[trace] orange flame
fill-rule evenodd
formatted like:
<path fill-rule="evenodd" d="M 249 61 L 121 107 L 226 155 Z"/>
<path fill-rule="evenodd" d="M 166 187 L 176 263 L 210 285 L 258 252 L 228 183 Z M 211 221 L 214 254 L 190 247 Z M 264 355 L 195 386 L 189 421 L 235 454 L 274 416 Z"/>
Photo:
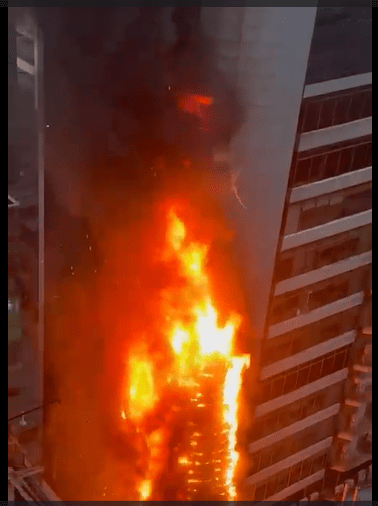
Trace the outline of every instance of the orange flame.
<path fill-rule="evenodd" d="M 249 367 L 249 356 L 233 356 L 234 338 L 241 322 L 240 315 L 232 314 L 222 326 L 219 321 L 219 316 L 211 296 L 210 283 L 206 270 L 207 257 L 209 246 L 189 240 L 185 224 L 177 215 L 175 209 L 171 209 L 167 216 L 166 250 L 163 254 L 163 260 L 173 259 L 177 262 L 181 276 L 184 280 L 183 287 L 173 290 L 162 302 L 163 308 L 168 320 L 167 338 L 174 354 L 174 369 L 179 385 L 196 385 L 195 372 L 200 371 L 208 365 L 218 360 L 227 371 L 222 389 L 223 395 L 223 420 L 227 433 L 227 453 L 226 472 L 223 479 L 229 500 L 236 499 L 235 472 L 238 461 L 238 454 L 236 450 L 236 434 L 238 423 L 238 400 L 244 368 Z M 130 360 L 128 416 L 135 420 L 139 421 L 155 407 L 157 397 L 154 381 L 154 370 L 153 363 L 146 354 L 139 351 L 131 355 Z M 147 439 L 150 455 L 149 471 L 140 485 L 139 492 L 141 500 L 151 500 L 154 478 L 161 472 L 163 449 L 166 440 L 162 434 L 150 434 Z M 187 465 L 191 462 L 186 455 L 179 457 L 178 463 Z M 197 391 L 196 398 L 202 397 L 201 393 Z M 167 385 L 170 381 L 172 374 L 167 380 Z M 189 474 L 194 472 L 189 468 Z M 192 477 L 188 482 L 193 482 Z"/>
<path fill-rule="evenodd" d="M 134 420 L 141 420 L 146 414 L 152 410 L 157 400 L 157 397 L 154 388 L 154 371 L 152 361 L 140 351 L 136 351 L 130 356 L 129 365 L 129 388 L 128 411 L 129 417 Z M 123 410 L 122 418 L 126 418 L 124 411 Z"/>

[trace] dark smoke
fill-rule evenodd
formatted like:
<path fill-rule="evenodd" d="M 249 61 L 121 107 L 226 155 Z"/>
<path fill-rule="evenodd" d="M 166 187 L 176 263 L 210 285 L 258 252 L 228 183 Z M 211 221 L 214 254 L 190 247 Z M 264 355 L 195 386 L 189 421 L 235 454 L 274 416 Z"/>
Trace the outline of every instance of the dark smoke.
<path fill-rule="evenodd" d="M 142 328 L 150 330 L 149 337 L 153 342 L 156 323 L 156 297 L 169 276 L 155 270 L 150 250 L 163 242 L 162 226 L 155 212 L 162 195 L 192 191 L 191 198 L 202 205 L 203 198 L 197 182 L 211 174 L 213 149 L 226 148 L 242 121 L 241 108 L 236 96 L 216 67 L 215 48 L 201 30 L 200 8 L 47 8 L 37 9 L 45 41 L 45 84 L 46 148 L 46 398 L 61 398 L 60 406 L 51 408 L 46 417 L 46 468 L 50 479 L 63 499 L 126 499 L 135 478 L 134 452 L 120 428 L 119 401 L 127 341 Z M 194 93 L 214 97 L 209 131 L 201 130 L 201 119 L 177 108 L 177 96 L 182 93 Z M 207 201 L 203 207 L 210 216 L 214 209 Z"/>

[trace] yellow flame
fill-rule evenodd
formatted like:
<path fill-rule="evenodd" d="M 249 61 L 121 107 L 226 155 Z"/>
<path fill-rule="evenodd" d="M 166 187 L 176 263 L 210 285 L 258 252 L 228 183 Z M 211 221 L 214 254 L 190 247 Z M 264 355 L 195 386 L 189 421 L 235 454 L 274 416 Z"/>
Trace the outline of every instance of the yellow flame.
<path fill-rule="evenodd" d="M 182 321 L 175 322 L 171 334 L 171 345 L 177 356 L 180 372 L 186 373 L 189 365 L 205 365 L 206 361 L 217 357 L 222 359 L 227 365 L 227 372 L 223 389 L 224 410 L 223 415 L 224 421 L 227 427 L 228 443 L 228 463 L 225 480 L 229 500 L 235 499 L 236 495 L 234 480 L 238 457 L 236 449 L 238 406 L 238 398 L 241 385 L 243 369 L 249 365 L 249 357 L 232 357 L 235 334 L 241 322 L 239 315 L 232 315 L 223 327 L 219 325 L 219 317 L 210 296 L 210 285 L 206 270 L 206 265 L 208 246 L 193 242 L 186 244 L 186 227 L 172 210 L 169 215 L 169 221 L 168 240 L 180 264 L 182 273 L 186 278 L 189 286 L 194 289 L 190 292 L 193 296 L 191 311 L 191 315 L 194 321 L 192 325 L 184 325 Z M 196 441 L 191 441 L 191 446 L 197 446 Z M 201 403 L 196 407 L 207 407 Z"/>
<path fill-rule="evenodd" d="M 139 488 L 139 492 L 140 500 L 145 501 L 146 501 L 150 498 L 151 494 L 152 486 L 151 480 L 143 480 Z"/>
<path fill-rule="evenodd" d="M 167 248 L 162 259 L 175 259 L 178 263 L 181 276 L 185 282 L 185 288 L 172 289 L 167 295 L 166 306 L 169 329 L 168 338 L 175 357 L 174 371 L 179 386 L 187 388 L 199 388 L 197 381 L 200 376 L 214 377 L 205 371 L 206 365 L 218 361 L 227 370 L 223 386 L 223 419 L 228 440 L 227 447 L 228 453 L 226 475 L 222 478 L 229 500 L 236 499 L 235 480 L 235 471 L 238 461 L 236 445 L 238 418 L 238 399 L 244 368 L 249 366 L 249 358 L 245 356 L 239 357 L 233 356 L 234 338 L 241 321 L 239 315 L 231 315 L 224 325 L 220 325 L 218 313 L 211 297 L 210 282 L 206 270 L 209 247 L 205 244 L 201 244 L 188 240 L 187 229 L 172 208 L 167 217 Z M 157 397 L 154 381 L 155 372 L 152 359 L 147 354 L 138 350 L 130 355 L 128 406 L 127 416 L 138 422 L 142 421 L 144 416 L 155 407 Z M 140 500 L 150 500 L 154 481 L 164 469 L 163 460 L 164 446 L 168 443 L 163 433 L 156 432 L 145 437 L 150 453 L 147 473 L 139 488 Z M 197 391 L 191 400 L 196 403 L 196 408 L 207 408 L 206 403 L 197 401 L 203 395 Z M 187 455 L 183 455 L 178 458 L 178 463 L 185 466 L 191 463 Z M 198 443 L 194 439 L 190 443 L 194 450 Z M 188 479 L 188 483 L 199 483 L 199 480 Z M 172 379 L 172 373 L 167 376 L 167 385 Z M 121 417 L 126 419 L 126 413 L 122 410 Z M 193 452 L 191 456 L 202 454 Z M 192 437 L 199 437 L 196 432 Z"/>
<path fill-rule="evenodd" d="M 151 361 L 148 357 L 141 356 L 137 353 L 136 353 L 130 357 L 129 371 L 129 396 L 128 403 L 129 417 L 135 420 L 141 419 L 144 415 L 154 407 L 156 400 L 156 394 L 154 390 L 154 376 L 153 365 Z"/>
<path fill-rule="evenodd" d="M 223 391 L 224 411 L 223 415 L 228 427 L 228 453 L 230 462 L 226 472 L 226 484 L 229 494 L 229 500 L 234 500 L 236 497 L 236 491 L 234 481 L 234 477 L 239 455 L 236 450 L 238 418 L 238 398 L 241 386 L 242 376 L 243 370 L 249 366 L 249 356 L 233 357 L 231 360 L 231 367 L 228 369 L 224 385 Z"/>

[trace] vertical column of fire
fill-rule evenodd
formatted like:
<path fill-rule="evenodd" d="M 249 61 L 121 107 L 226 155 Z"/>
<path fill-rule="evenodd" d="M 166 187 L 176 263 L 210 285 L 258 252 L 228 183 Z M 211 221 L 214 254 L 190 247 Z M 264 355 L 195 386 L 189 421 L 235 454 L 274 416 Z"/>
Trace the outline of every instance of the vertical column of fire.
<path fill-rule="evenodd" d="M 181 440 L 171 444 L 155 431 L 155 438 L 160 444 L 154 446 L 154 467 L 149 466 L 145 477 L 140 486 L 140 499 L 155 499 L 152 491 L 161 488 L 162 477 L 166 471 L 173 477 L 175 472 L 180 485 L 179 492 L 183 500 L 236 500 L 235 475 L 238 458 L 236 443 L 238 400 L 243 370 L 249 365 L 249 356 L 238 357 L 233 354 L 233 341 L 240 322 L 239 315 L 232 315 L 224 326 L 219 325 L 217 312 L 212 301 L 208 277 L 206 271 L 206 259 L 208 246 L 189 241 L 184 223 L 178 217 L 174 209 L 168 212 L 167 249 L 164 256 L 168 260 L 174 258 L 178 264 L 183 282 L 168 292 L 167 300 L 175 302 L 164 306 L 170 326 L 167 338 L 173 352 L 172 374 L 167 381 L 166 391 L 178 387 L 180 391 L 180 405 L 172 409 L 171 430 L 177 416 L 177 425 L 185 426 L 178 436 Z M 144 418 L 149 408 L 156 404 L 156 399 L 148 406 L 142 405 L 146 397 L 139 393 Z M 136 387 L 130 382 L 129 397 L 135 401 Z M 163 457 L 167 450 L 164 443 L 172 454 L 169 458 Z M 138 414 L 139 425 L 143 424 L 142 417 Z M 153 384 L 148 389 L 153 391 Z M 154 375 L 149 373 L 150 380 Z"/>

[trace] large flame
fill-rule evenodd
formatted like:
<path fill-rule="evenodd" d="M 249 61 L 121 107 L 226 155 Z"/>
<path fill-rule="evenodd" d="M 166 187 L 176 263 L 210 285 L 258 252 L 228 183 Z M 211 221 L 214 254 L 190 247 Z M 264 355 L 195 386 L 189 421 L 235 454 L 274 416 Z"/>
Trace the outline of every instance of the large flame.
<path fill-rule="evenodd" d="M 179 217 L 175 209 L 171 208 L 167 214 L 166 249 L 163 254 L 163 260 L 172 259 L 178 264 L 179 274 L 183 281 L 179 287 L 169 288 L 162 304 L 168 323 L 166 338 L 173 352 L 172 374 L 167 380 L 168 384 L 173 375 L 180 385 L 196 385 L 195 374 L 205 369 L 209 365 L 220 364 L 226 371 L 222 392 L 223 398 L 223 410 L 221 414 L 227 434 L 227 454 L 226 471 L 222 478 L 229 500 L 236 499 L 235 472 L 238 461 L 238 454 L 236 448 L 236 434 L 238 423 L 238 401 L 243 371 L 249 364 L 249 356 L 233 356 L 235 334 L 241 322 L 241 318 L 233 313 L 222 326 L 219 322 L 219 316 L 211 296 L 209 277 L 206 271 L 207 256 L 209 245 L 189 240 L 185 224 Z M 146 355 L 136 353 L 130 357 L 129 374 L 129 399 L 128 416 L 140 424 L 145 416 L 153 409 L 157 400 L 157 395 L 154 383 L 154 368 L 151 359 Z M 153 442 L 150 435 L 147 442 L 151 452 L 147 474 L 141 483 L 139 489 L 141 501 L 151 499 L 153 481 L 164 467 L 161 445 L 164 445 L 164 437 L 156 434 Z M 192 459 L 182 455 L 178 457 L 178 464 L 189 464 Z M 190 445 L 194 447 L 198 444 L 192 438 Z M 202 396 L 201 392 L 197 392 L 197 398 Z"/>

